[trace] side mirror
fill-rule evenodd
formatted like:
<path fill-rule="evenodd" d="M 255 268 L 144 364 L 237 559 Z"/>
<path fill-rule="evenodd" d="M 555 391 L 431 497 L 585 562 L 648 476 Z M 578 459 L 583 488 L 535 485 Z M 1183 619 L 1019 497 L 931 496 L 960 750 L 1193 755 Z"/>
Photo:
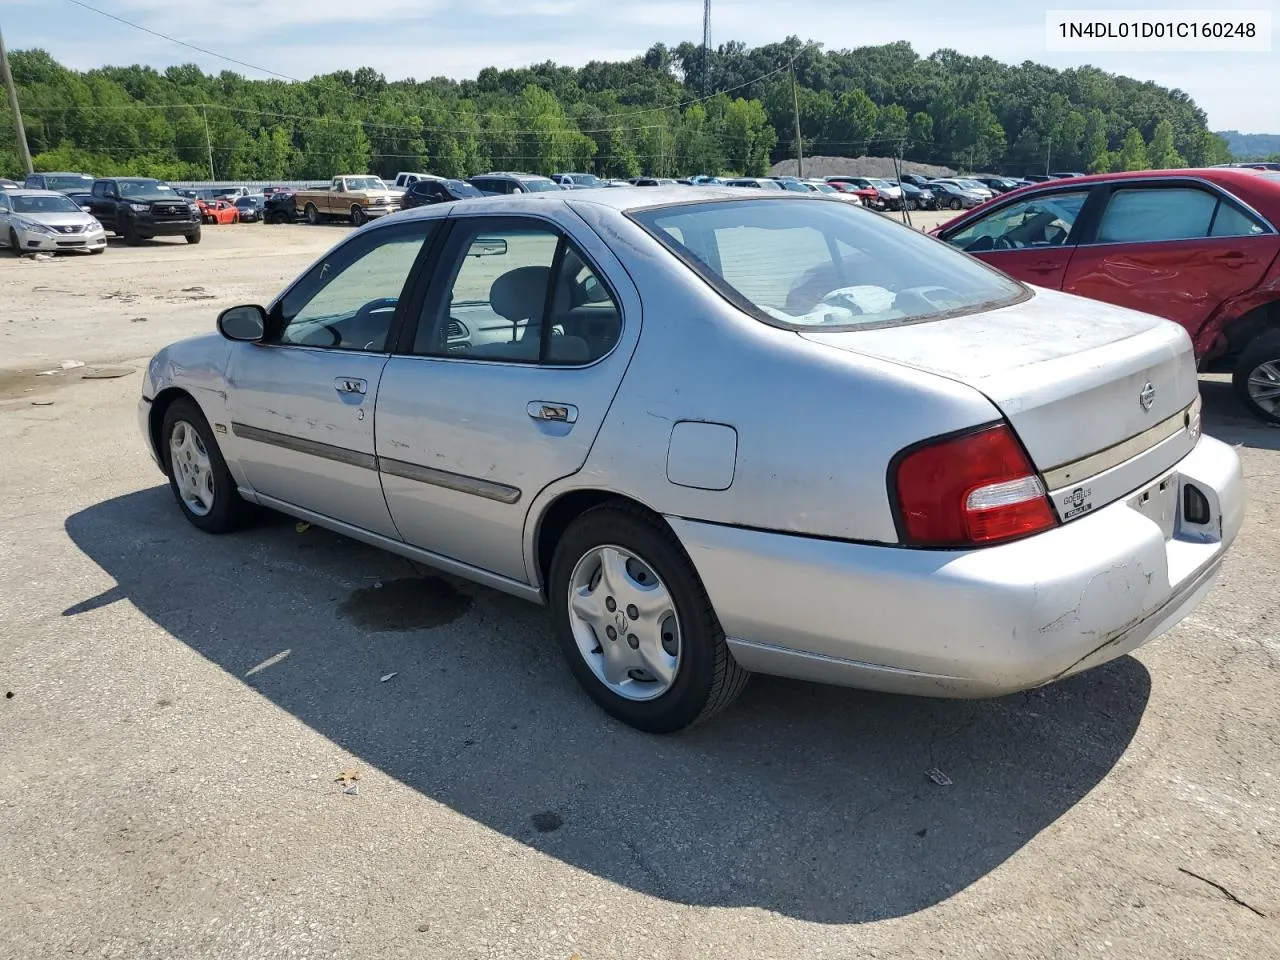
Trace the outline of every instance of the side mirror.
<path fill-rule="evenodd" d="M 243 342 L 260 342 L 265 335 L 267 314 L 263 307 L 256 305 L 244 305 L 230 308 L 222 312 L 217 319 L 217 327 L 220 334 L 229 340 Z"/>

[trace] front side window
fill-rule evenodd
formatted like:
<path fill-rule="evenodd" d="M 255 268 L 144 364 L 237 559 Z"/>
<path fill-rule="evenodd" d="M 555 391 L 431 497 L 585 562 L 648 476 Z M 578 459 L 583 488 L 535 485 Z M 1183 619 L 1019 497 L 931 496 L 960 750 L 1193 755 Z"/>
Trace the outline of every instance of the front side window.
<path fill-rule="evenodd" d="M 1009 250 L 1037 247 L 1061 246 L 1066 243 L 1088 196 L 1088 191 L 1044 194 L 1009 204 L 981 218 L 946 238 L 951 245 L 972 253 L 996 250 Z"/>
<path fill-rule="evenodd" d="M 277 340 L 279 344 L 375 352 L 385 352 L 394 313 L 421 249 L 435 227 L 436 220 L 407 221 L 358 235 L 333 251 L 288 292 L 277 307 L 276 323 L 279 333 Z"/>
<path fill-rule="evenodd" d="M 637 211 L 630 216 L 679 256 L 732 303 L 760 319 L 790 328 L 814 327 L 843 328 L 920 321 L 951 314 L 970 313 L 1019 301 L 1030 295 L 1025 286 L 905 226 L 835 203 L 797 203 L 745 198 L 740 200 L 683 204 Z"/>
<path fill-rule="evenodd" d="M 458 223 L 450 243 L 455 259 L 449 272 L 448 295 L 438 306 L 429 304 L 415 339 L 414 352 L 423 355 L 445 355 L 528 364 L 573 365 L 591 363 L 611 351 L 620 336 L 621 322 L 617 304 L 602 280 L 566 238 L 552 228 L 538 225 L 496 225 L 479 218 Z"/>
<path fill-rule="evenodd" d="M 1113 190 L 1098 227 L 1096 239 L 1099 243 L 1171 241 L 1207 237 L 1218 205 L 1217 196 L 1193 187 L 1171 188 L 1134 188 Z"/>

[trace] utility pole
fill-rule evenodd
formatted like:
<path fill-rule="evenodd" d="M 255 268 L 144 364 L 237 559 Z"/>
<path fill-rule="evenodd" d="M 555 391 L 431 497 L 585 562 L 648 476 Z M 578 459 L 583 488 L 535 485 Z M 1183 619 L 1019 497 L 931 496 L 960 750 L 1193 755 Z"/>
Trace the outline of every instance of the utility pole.
<path fill-rule="evenodd" d="M 1053 139 L 1052 134 L 1050 134 L 1047 148 L 1045 173 L 1047 177 L 1050 172 L 1052 147 Z"/>
<path fill-rule="evenodd" d="M 796 82 L 794 58 L 791 63 L 790 73 L 794 115 L 795 133 L 795 143 L 797 166 L 797 177 L 803 179 L 803 156 L 800 119 L 798 103 L 797 82 Z"/>
<path fill-rule="evenodd" d="M 207 116 L 207 107 L 203 105 L 201 106 L 206 136 L 206 141 L 211 182 L 216 180 L 209 127 Z"/>
<path fill-rule="evenodd" d="M 20 155 L 28 176 L 34 172 L 32 160 L 27 141 L 16 88 L 11 72 L 7 53 L 3 40 L 2 34 L 0 34 L 0 71 L 7 90 L 9 102 L 14 116 L 15 131 Z"/>
<path fill-rule="evenodd" d="M 711 30 L 711 0 L 704 0 L 703 36 L 702 51 L 702 95 L 705 100 L 710 97 L 710 52 Z"/>

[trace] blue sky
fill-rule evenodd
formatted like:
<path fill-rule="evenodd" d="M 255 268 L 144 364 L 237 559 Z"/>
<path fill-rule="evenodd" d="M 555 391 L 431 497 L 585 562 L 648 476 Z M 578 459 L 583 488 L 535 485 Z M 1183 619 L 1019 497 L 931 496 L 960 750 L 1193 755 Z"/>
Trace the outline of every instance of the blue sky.
<path fill-rule="evenodd" d="M 470 76 L 488 65 L 508 67 L 549 60 L 576 66 L 593 59 L 623 59 L 642 52 L 654 43 L 701 39 L 701 0 L 417 0 L 158 0 L 88 0 L 93 6 L 225 55 L 296 77 L 368 65 L 391 77 Z M 991 0 L 978 4 L 957 4 L 952 0 L 865 0 L 850 5 L 829 0 L 713 0 L 713 44 L 737 39 L 753 46 L 794 34 L 835 49 L 908 39 L 921 55 L 945 46 L 1014 63 L 1029 59 L 1061 68 L 1084 63 L 1184 90 L 1208 113 L 1211 128 L 1280 133 L 1280 41 L 1269 53 L 1071 54 L 1045 52 L 1045 10 L 1108 7 L 1105 2 Z M 41 47 L 72 68 L 141 63 L 158 67 L 194 61 L 209 70 L 235 69 L 249 76 L 261 76 L 109 20 L 64 0 L 4 0 L 0 26 L 10 49 Z M 1231 8 L 1272 11 L 1273 28 L 1280 25 L 1280 0 L 1233 0 Z M 1169 0 L 1157 5 L 1128 0 L 1126 8 L 1206 8 L 1213 4 Z"/>

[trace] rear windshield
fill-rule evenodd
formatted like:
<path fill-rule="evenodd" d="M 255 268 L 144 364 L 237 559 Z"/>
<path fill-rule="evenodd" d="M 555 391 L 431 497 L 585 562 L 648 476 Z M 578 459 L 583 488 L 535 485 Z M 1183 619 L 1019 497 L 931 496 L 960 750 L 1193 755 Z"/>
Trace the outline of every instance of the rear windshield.
<path fill-rule="evenodd" d="M 736 200 L 675 205 L 634 211 L 629 215 L 682 259 L 731 302 L 765 322 L 792 328 L 850 328 L 921 321 L 983 310 L 1016 302 L 1030 295 L 1025 286 L 923 234 L 875 214 L 836 201 L 747 198 Z"/>
<path fill-rule="evenodd" d="M 526 190 L 532 192 L 560 191 L 560 185 L 549 179 L 528 179 L 519 181 Z"/>

